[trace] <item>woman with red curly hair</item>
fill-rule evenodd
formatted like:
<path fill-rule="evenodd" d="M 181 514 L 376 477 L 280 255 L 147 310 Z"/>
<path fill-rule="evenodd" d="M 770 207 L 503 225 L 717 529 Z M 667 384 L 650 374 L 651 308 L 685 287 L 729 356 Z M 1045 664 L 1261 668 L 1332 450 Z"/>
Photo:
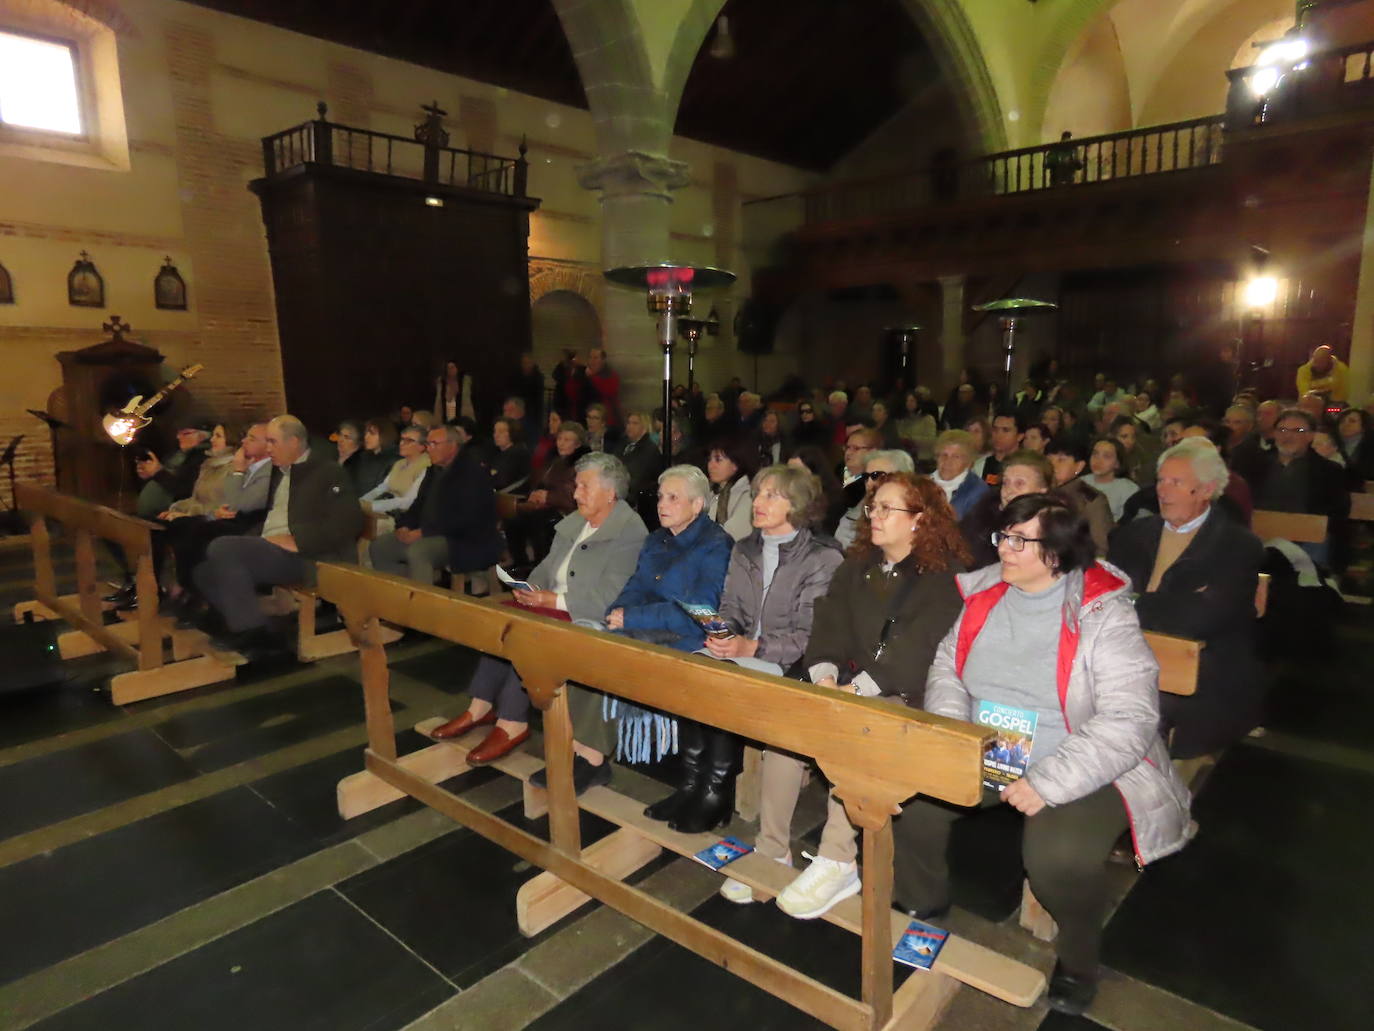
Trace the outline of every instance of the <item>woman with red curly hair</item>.
<path fill-rule="evenodd" d="M 926 477 L 910 473 L 879 474 L 866 502 L 849 555 L 833 577 L 826 594 L 816 601 L 811 636 L 799 669 L 813 684 L 863 696 L 881 697 L 893 704 L 922 708 L 927 670 L 944 635 L 957 619 L 963 603 L 954 578 L 969 564 L 968 548 L 943 490 Z M 777 897 L 779 908 L 799 919 L 812 919 L 860 890 L 856 836 L 842 803 L 832 796 L 818 853 L 807 868 Z M 791 866 L 790 825 L 807 770 L 806 762 L 789 754 L 764 751 L 761 776 L 760 830 L 755 849 L 779 862 Z M 720 889 L 723 896 L 736 903 L 753 901 L 750 888 L 731 879 Z"/>

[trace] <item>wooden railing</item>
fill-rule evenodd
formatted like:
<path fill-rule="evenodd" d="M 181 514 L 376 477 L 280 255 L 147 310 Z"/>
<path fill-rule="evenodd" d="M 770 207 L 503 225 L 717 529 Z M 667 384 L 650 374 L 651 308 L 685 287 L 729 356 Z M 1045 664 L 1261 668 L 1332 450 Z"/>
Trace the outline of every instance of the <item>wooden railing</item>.
<path fill-rule="evenodd" d="M 1229 70 L 1226 128 L 1237 129 L 1284 122 L 1337 111 L 1364 107 L 1374 102 L 1374 41 L 1312 52 L 1297 60 Z M 1261 96 L 1257 96 L 1252 84 L 1262 75 L 1276 76 L 1276 82 Z"/>
<path fill-rule="evenodd" d="M 523 146 L 519 157 L 507 158 L 482 152 L 449 147 L 432 146 L 420 140 L 333 123 L 322 117 L 262 138 L 264 170 L 268 178 L 302 165 L 316 164 L 418 180 L 450 187 L 461 187 L 521 198 L 526 194 L 528 168 Z"/>
<path fill-rule="evenodd" d="M 364 771 L 339 786 L 340 811 L 351 816 L 404 794 L 415 798 L 546 871 L 520 894 L 547 908 L 551 894 L 565 893 L 558 915 L 594 898 L 836 1028 L 863 1029 L 929 1027 L 959 980 L 1021 1006 L 1030 1006 L 1044 989 L 1039 971 L 952 936 L 930 974 L 914 974 L 893 994 L 891 950 L 907 918 L 892 909 L 892 814 L 900 803 L 919 793 L 960 805 L 973 805 L 982 797 L 981 764 L 987 729 L 793 681 L 579 627 L 349 566 L 320 564 L 317 593 L 337 605 L 359 645 L 368 736 Z M 862 1000 L 852 999 L 623 882 L 628 873 L 666 846 L 688 855 L 716 840 L 713 835 L 681 835 L 642 816 L 642 805 L 601 786 L 576 797 L 572 780 L 572 733 L 564 684 L 575 681 L 633 702 L 716 726 L 769 746 L 815 758 L 863 836 L 863 895 L 836 906 L 825 918 L 861 933 Z M 464 744 L 444 743 L 398 757 L 388 684 L 387 657 L 378 636 L 383 620 L 510 660 L 535 706 L 543 710 L 548 795 L 526 784 L 527 806 L 546 801 L 551 840 L 540 839 L 438 786 L 438 782 L 466 770 Z M 737 861 L 727 872 L 775 895 L 790 871 L 757 854 Z M 583 851 L 578 806 L 621 825 L 621 830 Z M 532 756 L 514 752 L 495 767 L 525 780 L 541 764 Z M 521 919 L 530 934 L 549 921 Z"/>

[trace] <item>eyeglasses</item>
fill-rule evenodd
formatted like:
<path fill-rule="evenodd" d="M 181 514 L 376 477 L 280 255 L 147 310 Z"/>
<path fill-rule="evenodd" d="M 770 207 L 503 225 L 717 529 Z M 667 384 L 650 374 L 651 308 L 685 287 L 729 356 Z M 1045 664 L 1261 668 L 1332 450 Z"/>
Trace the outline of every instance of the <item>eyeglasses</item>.
<path fill-rule="evenodd" d="M 442 446 L 448 441 L 442 440 L 430 440 L 425 442 L 424 447 L 435 447 Z"/>
<path fill-rule="evenodd" d="M 411 437 L 401 437 L 401 443 L 407 443 L 418 446 L 425 446 L 427 442 Z"/>
<path fill-rule="evenodd" d="M 894 506 L 884 503 L 863 505 L 863 513 L 871 520 L 875 517 L 885 519 L 894 512 L 901 512 L 909 514 L 916 514 L 916 510 Z"/>
<path fill-rule="evenodd" d="M 999 547 L 1004 540 L 1013 552 L 1022 552 L 1027 542 L 1042 542 L 1044 538 L 1031 538 L 1019 534 L 996 531 L 989 536 L 994 547 Z"/>
<path fill-rule="evenodd" d="M 1286 426 L 1280 426 L 1275 429 L 1275 433 L 1296 434 L 1302 435 L 1311 432 L 1307 427 L 1303 426 L 1299 427 Z"/>

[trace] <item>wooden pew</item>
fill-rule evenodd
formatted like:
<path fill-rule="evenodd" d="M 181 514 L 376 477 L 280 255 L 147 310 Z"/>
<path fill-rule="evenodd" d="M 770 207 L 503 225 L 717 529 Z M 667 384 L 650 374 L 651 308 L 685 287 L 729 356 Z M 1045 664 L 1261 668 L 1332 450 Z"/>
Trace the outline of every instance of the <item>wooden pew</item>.
<path fill-rule="evenodd" d="M 1321 543 L 1327 539 L 1327 516 L 1256 509 L 1252 515 L 1251 530 L 1263 541 L 1277 538 L 1299 543 Z"/>
<path fill-rule="evenodd" d="M 1043 973 L 954 937 L 929 975 L 915 974 L 893 993 L 891 949 L 906 918 L 892 910 L 892 811 L 917 793 L 967 806 L 979 801 L 987 729 L 829 690 L 594 631 L 387 576 L 334 564 L 320 565 L 319 594 L 338 605 L 359 641 L 368 735 L 364 770 L 339 785 L 340 813 L 354 815 L 394 798 L 410 795 L 544 870 L 521 894 L 518 909 L 525 930 L 536 930 L 594 898 L 831 1025 L 851 1029 L 926 1028 L 933 1023 L 960 980 L 1020 1006 L 1030 1006 L 1045 987 Z M 715 835 L 679 835 L 641 816 L 643 806 L 607 788 L 591 789 L 579 801 L 572 788 L 572 732 L 564 684 L 576 682 L 816 759 L 863 836 L 863 895 L 837 907 L 827 918 L 862 935 L 862 999 L 849 998 L 623 883 L 626 874 L 665 847 L 687 856 L 717 839 Z M 403 757 L 396 753 L 386 657 L 377 637 L 381 619 L 511 660 L 543 717 L 549 790 L 526 789 L 527 805 L 533 812 L 547 804 L 551 840 L 543 841 L 437 786 L 438 781 L 465 771 L 467 750 L 481 738 L 441 743 Z M 732 864 L 726 872 L 771 894 L 780 890 L 790 872 L 756 854 Z M 620 826 L 610 838 L 583 851 L 579 827 L 579 806 Z M 525 781 L 542 763 L 517 751 L 493 765 Z"/>
<path fill-rule="evenodd" d="M 1349 518 L 1355 521 L 1363 521 L 1374 522 L 1374 493 L 1355 493 L 1350 495 L 1351 506 Z"/>

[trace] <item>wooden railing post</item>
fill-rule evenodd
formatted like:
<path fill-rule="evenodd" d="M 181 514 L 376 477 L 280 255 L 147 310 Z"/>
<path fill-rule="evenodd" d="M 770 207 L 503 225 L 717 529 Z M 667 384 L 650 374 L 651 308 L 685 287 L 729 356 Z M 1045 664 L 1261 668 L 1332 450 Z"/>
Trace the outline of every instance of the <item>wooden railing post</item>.
<path fill-rule="evenodd" d="M 78 528 L 74 533 L 75 566 L 79 606 L 86 619 L 97 624 L 103 621 L 102 607 L 96 580 L 96 562 L 93 536 L 90 530 Z"/>
<path fill-rule="evenodd" d="M 138 606 L 139 648 L 139 670 L 159 669 L 163 664 L 163 636 L 158 614 L 158 587 L 149 538 L 149 547 L 138 554 L 135 560 L 135 581 Z M 152 531 L 144 531 L 150 537 Z"/>
<path fill-rule="evenodd" d="M 364 697 L 366 726 L 369 750 L 381 757 L 392 761 L 396 760 L 395 727 L 389 699 L 389 670 L 386 653 L 379 636 L 380 625 L 376 615 L 359 616 L 343 610 L 347 625 L 358 646 Z"/>
<path fill-rule="evenodd" d="M 882 1028 L 892 1015 L 892 954 L 894 946 L 891 930 L 894 849 L 891 818 L 887 818 L 877 830 L 864 827 L 863 835 L 862 919 L 863 923 L 861 968 L 862 974 L 862 1000 L 873 1008 L 875 1027 Z"/>
<path fill-rule="evenodd" d="M 581 845 L 579 813 L 573 781 L 573 736 L 569 703 L 569 684 L 563 683 L 557 690 L 543 718 L 547 787 L 549 798 L 550 841 L 559 850 L 574 856 L 580 854 Z"/>
<path fill-rule="evenodd" d="M 40 514 L 35 513 L 30 516 L 30 527 L 31 547 L 34 559 L 36 593 L 41 596 L 55 597 L 57 593 L 51 554 L 51 541 L 46 519 Z"/>

